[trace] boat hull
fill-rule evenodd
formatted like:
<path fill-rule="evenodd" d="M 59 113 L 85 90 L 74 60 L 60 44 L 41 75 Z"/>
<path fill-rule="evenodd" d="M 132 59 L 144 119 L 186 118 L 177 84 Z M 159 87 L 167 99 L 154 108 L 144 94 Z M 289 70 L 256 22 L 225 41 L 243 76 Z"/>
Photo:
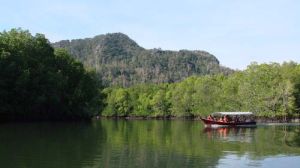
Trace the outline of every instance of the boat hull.
<path fill-rule="evenodd" d="M 240 127 L 244 126 L 248 127 L 249 126 L 256 126 L 256 122 L 255 121 L 247 122 L 222 122 L 211 120 L 209 120 L 201 118 L 201 119 L 207 128 L 208 127 L 233 127 L 242 126 Z"/>

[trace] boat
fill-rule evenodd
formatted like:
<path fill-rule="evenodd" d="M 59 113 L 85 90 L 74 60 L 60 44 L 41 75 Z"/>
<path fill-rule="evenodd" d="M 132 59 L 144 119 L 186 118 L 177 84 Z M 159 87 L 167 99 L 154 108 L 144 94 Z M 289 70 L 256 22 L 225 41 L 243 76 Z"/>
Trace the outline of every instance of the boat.
<path fill-rule="evenodd" d="M 252 112 L 214 112 L 207 118 L 201 118 L 201 119 L 205 125 L 205 127 L 235 127 L 239 126 L 243 127 L 256 126 L 256 123 L 254 115 Z M 218 120 L 218 118 L 225 118 L 225 121 L 221 120 Z"/>

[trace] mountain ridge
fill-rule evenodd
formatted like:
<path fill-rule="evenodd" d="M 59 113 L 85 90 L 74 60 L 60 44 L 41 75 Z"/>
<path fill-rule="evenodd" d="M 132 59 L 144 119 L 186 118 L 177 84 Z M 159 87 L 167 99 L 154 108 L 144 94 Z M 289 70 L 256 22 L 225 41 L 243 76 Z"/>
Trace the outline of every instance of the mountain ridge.
<path fill-rule="evenodd" d="M 115 85 L 128 86 L 141 83 L 152 83 L 175 82 L 185 79 L 187 77 L 194 75 L 202 75 L 222 73 L 227 74 L 232 72 L 231 69 L 221 66 L 218 59 L 213 55 L 208 52 L 200 50 L 181 50 L 177 51 L 156 49 L 146 49 L 140 46 L 126 34 L 120 33 L 107 33 L 89 38 L 68 40 L 64 40 L 51 44 L 56 48 L 64 48 L 68 51 L 78 60 L 84 63 L 85 66 L 95 68 L 105 85 Z"/>

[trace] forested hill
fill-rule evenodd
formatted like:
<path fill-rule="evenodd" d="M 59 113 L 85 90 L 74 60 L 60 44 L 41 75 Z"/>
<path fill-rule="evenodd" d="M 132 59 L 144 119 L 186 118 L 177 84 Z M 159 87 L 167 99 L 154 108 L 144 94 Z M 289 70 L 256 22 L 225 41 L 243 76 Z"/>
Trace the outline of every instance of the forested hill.
<path fill-rule="evenodd" d="M 126 35 L 121 33 L 113 33 L 111 34 L 99 35 L 92 38 L 70 40 L 65 40 L 51 44 L 56 48 L 66 48 L 75 58 L 84 63 L 86 67 L 94 68 L 101 77 L 105 85 L 115 85 L 128 86 L 140 83 L 157 83 L 181 81 L 187 77 L 194 75 L 201 75 L 221 73 L 221 72 L 226 74 L 232 72 L 231 69 L 220 66 L 218 59 L 210 53 L 203 51 L 192 51 L 186 50 L 174 51 L 170 51 L 158 49 L 152 49 L 148 50 L 141 47 Z"/>

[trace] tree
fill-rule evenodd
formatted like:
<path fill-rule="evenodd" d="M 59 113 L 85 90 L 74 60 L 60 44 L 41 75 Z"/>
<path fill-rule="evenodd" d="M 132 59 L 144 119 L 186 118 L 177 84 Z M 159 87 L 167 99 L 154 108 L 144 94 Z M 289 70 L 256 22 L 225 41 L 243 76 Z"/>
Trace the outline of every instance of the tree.
<path fill-rule="evenodd" d="M 0 107 L 1 119 L 56 119 L 63 120 L 70 119 L 89 118 L 98 113 L 101 105 L 102 98 L 100 92 L 101 88 L 100 83 L 96 78 L 95 73 L 86 71 L 81 63 L 76 61 L 64 50 L 54 50 L 47 39 L 43 35 L 39 34 L 32 36 L 28 31 L 24 31 L 20 29 L 13 29 L 10 31 L 0 33 Z"/>
<path fill-rule="evenodd" d="M 153 97 L 151 101 L 151 104 L 153 108 L 155 114 L 153 115 L 156 116 L 162 116 L 166 117 L 170 116 L 170 103 L 168 99 L 167 98 L 166 92 L 166 88 L 160 88 Z"/>

